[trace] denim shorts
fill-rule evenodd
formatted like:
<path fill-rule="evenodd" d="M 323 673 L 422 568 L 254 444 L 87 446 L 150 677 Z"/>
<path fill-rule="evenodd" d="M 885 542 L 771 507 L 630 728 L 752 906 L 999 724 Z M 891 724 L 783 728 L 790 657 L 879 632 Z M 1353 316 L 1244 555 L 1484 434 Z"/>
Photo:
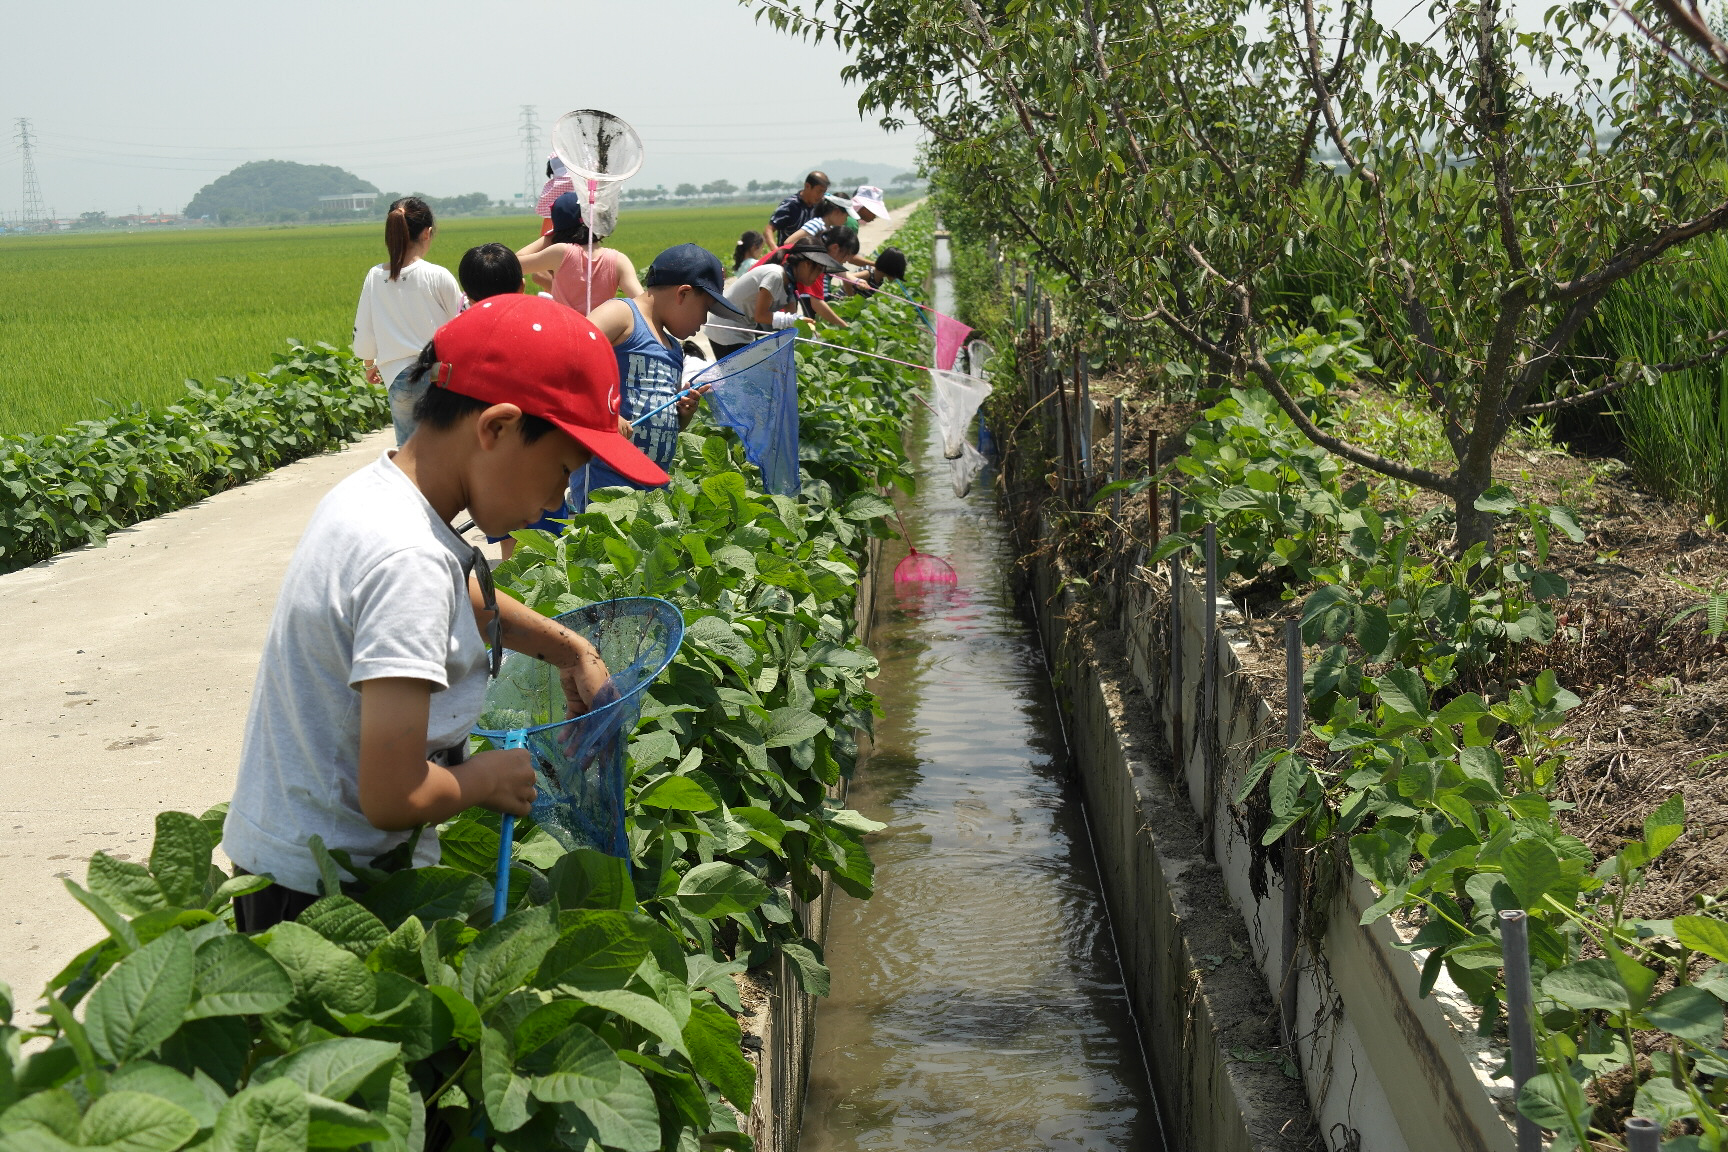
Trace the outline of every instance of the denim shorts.
<path fill-rule="evenodd" d="M 430 373 L 425 374 L 418 380 L 410 380 L 417 365 L 411 364 L 399 372 L 388 388 L 389 405 L 398 448 L 405 443 L 415 428 L 413 413 L 418 401 L 430 387 Z"/>

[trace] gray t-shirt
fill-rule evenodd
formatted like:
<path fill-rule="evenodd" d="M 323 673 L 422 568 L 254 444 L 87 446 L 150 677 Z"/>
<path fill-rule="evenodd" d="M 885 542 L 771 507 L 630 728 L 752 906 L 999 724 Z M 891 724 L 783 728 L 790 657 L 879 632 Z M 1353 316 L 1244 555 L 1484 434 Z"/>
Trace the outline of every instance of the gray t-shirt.
<path fill-rule="evenodd" d="M 301 892 L 317 893 L 318 873 L 306 843 L 314 832 L 362 865 L 404 842 L 411 832 L 378 830 L 362 815 L 358 791 L 360 683 L 394 676 L 432 682 L 426 754 L 462 744 L 481 710 L 487 681 L 487 658 L 466 587 L 472 549 L 450 529 L 388 454 L 336 486 L 319 503 L 289 563 L 266 639 L 250 707 L 234 796 L 224 828 L 223 848 L 234 864 Z M 438 862 L 437 832 L 427 829 L 415 849 L 416 867 Z"/>
<path fill-rule="evenodd" d="M 755 322 L 757 294 L 765 287 L 770 293 L 776 310 L 783 310 L 793 301 L 785 266 L 776 264 L 758 264 L 737 278 L 725 292 L 726 299 L 743 312 L 742 317 L 714 308 L 710 310 L 704 332 L 712 343 L 731 345 L 747 343 L 771 332 L 772 328 L 759 325 Z"/>

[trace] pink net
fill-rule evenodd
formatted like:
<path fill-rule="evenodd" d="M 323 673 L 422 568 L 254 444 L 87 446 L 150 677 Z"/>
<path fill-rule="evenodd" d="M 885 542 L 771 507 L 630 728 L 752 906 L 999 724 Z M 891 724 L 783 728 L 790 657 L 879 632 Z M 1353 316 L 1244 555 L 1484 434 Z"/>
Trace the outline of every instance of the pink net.
<path fill-rule="evenodd" d="M 958 577 L 953 568 L 942 558 L 913 549 L 898 563 L 892 576 L 896 585 L 914 584 L 955 585 Z"/>

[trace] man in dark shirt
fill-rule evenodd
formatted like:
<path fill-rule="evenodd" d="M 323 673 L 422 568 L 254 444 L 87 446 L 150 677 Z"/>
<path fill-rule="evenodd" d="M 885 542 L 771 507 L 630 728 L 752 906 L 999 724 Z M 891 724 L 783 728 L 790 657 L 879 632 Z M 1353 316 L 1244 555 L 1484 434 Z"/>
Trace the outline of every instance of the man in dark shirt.
<path fill-rule="evenodd" d="M 767 237 L 770 250 L 783 243 L 807 221 L 816 215 L 826 196 L 830 182 L 826 174 L 818 170 L 808 174 L 800 192 L 785 199 L 772 214 L 767 226 Z"/>

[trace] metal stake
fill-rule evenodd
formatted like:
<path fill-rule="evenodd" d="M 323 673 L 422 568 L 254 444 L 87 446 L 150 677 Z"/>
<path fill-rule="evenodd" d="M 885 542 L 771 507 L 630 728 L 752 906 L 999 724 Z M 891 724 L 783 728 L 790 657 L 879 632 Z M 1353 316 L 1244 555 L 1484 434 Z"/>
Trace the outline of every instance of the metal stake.
<path fill-rule="evenodd" d="M 1515 1093 L 1520 1092 L 1525 1084 L 1535 1073 L 1536 1058 L 1533 1021 L 1527 914 L 1524 910 L 1514 909 L 1498 912 L 1501 924 L 1503 958 L 1507 989 L 1506 1003 L 1511 1046 L 1512 1079 Z M 1540 1126 L 1519 1112 L 1516 1123 L 1516 1147 L 1519 1152 L 1541 1152 L 1542 1140 Z"/>
<path fill-rule="evenodd" d="M 1297 1002 L 1296 967 L 1300 911 L 1299 862 L 1294 829 L 1290 829 L 1282 839 L 1283 900 L 1281 934 L 1281 953 L 1283 969 L 1280 991 L 1281 1020 L 1285 1045 L 1295 1052 Z M 1286 749 L 1296 751 L 1301 740 L 1305 707 L 1303 683 L 1303 652 L 1299 621 L 1288 620 L 1285 627 L 1287 696 Z"/>
<path fill-rule="evenodd" d="M 1212 752 L 1215 741 L 1209 738 L 1216 723 L 1216 696 L 1217 570 L 1216 525 L 1208 521 L 1204 530 L 1204 644 L 1202 656 L 1202 710 L 1195 737 L 1201 745 L 1203 769 L 1202 807 L 1203 841 L 1210 854 L 1213 844 L 1215 769 Z"/>
<path fill-rule="evenodd" d="M 1155 431 L 1149 436 L 1148 447 L 1148 468 L 1149 476 L 1154 478 L 1147 491 L 1148 503 L 1150 546 L 1149 554 L 1156 551 L 1159 546 L 1161 537 L 1161 518 L 1158 497 L 1159 493 L 1156 478 L 1158 470 L 1159 438 Z"/>
<path fill-rule="evenodd" d="M 1121 397 L 1113 397 L 1112 414 L 1112 460 L 1111 483 L 1118 483 L 1123 479 L 1122 460 L 1122 440 L 1123 409 Z M 1119 524 L 1122 517 L 1122 491 L 1118 489 L 1113 493 L 1112 510 L 1112 520 Z"/>
<path fill-rule="evenodd" d="M 1629 1152 L 1659 1152 L 1659 1144 L 1662 1127 L 1654 1121 L 1640 1117 L 1633 1117 L 1626 1121 L 1624 1129 Z"/>

